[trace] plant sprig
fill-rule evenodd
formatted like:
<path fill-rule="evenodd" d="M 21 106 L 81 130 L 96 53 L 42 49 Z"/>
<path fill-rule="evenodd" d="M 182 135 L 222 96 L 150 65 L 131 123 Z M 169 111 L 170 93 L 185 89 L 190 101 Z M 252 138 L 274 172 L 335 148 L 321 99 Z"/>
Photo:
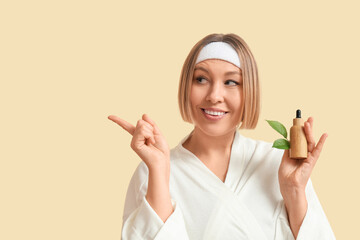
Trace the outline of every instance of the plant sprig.
<path fill-rule="evenodd" d="M 275 140 L 272 147 L 274 148 L 283 149 L 289 149 L 290 147 L 290 143 L 288 139 L 287 138 L 287 131 L 284 125 L 277 121 L 271 120 L 266 120 L 272 128 L 282 135 L 284 138 L 279 139 Z"/>

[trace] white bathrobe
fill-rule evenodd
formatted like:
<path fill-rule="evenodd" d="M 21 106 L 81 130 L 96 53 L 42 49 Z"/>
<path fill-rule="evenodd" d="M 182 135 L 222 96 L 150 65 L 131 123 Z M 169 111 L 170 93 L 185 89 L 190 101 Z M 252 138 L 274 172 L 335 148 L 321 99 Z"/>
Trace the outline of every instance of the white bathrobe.
<path fill-rule="evenodd" d="M 144 162 L 140 162 L 130 182 L 127 193 L 124 210 L 122 232 L 122 240 L 144 239 L 169 240 L 237 240 L 248 239 L 252 240 L 273 239 L 294 239 L 289 224 L 287 214 L 278 181 L 278 171 L 284 150 L 273 148 L 271 143 L 244 137 L 237 129 L 231 149 L 231 156 L 225 182 L 223 182 L 192 153 L 182 146 L 190 134 L 183 138 L 179 144 L 171 150 L 170 159 L 170 194 L 174 211 L 164 223 L 148 203 L 145 197 L 147 191 L 148 175 L 148 169 Z M 301 240 L 324 240 L 335 239 L 334 234 L 318 199 L 310 179 L 306 187 L 308 208 L 297 238 Z"/>

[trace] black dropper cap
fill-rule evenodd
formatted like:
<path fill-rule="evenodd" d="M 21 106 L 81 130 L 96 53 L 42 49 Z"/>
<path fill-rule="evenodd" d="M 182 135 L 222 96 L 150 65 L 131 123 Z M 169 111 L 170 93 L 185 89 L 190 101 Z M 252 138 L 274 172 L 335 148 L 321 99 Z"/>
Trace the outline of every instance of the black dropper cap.
<path fill-rule="evenodd" d="M 299 108 L 296 112 L 296 118 L 301 118 L 301 111 Z"/>

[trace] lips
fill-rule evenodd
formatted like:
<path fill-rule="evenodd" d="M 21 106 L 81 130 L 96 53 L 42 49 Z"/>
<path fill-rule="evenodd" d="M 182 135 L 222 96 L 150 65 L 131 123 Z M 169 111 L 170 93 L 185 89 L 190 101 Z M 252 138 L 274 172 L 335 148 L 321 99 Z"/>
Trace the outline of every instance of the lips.
<path fill-rule="evenodd" d="M 203 116 L 207 119 L 211 121 L 218 121 L 225 117 L 226 116 L 228 112 L 222 111 L 214 112 L 216 111 L 208 111 L 208 109 L 204 110 L 206 109 L 201 108 L 201 110 L 203 114 Z"/>
<path fill-rule="evenodd" d="M 225 111 L 221 109 L 217 108 L 202 108 L 200 109 L 204 111 L 205 110 L 215 112 L 223 112 L 228 113 L 228 111 Z"/>

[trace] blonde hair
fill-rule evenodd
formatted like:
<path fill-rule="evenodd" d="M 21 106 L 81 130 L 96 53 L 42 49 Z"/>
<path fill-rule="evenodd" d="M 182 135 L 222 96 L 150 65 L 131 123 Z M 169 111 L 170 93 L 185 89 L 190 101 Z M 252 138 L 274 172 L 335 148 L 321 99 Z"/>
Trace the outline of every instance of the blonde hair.
<path fill-rule="evenodd" d="M 212 34 L 208 35 L 195 44 L 188 55 L 183 65 L 180 77 L 178 93 L 178 102 L 181 115 L 184 121 L 191 123 L 193 123 L 190 101 L 189 99 L 190 95 L 193 76 L 195 66 L 195 62 L 201 49 L 210 42 L 219 41 L 225 42 L 231 45 L 237 52 L 240 58 L 243 83 L 243 89 L 240 119 L 241 125 L 238 129 L 254 129 L 256 126 L 259 118 L 260 110 L 260 89 L 257 65 L 255 60 L 248 46 L 242 38 L 235 34 L 231 33 L 232 34 Z"/>

